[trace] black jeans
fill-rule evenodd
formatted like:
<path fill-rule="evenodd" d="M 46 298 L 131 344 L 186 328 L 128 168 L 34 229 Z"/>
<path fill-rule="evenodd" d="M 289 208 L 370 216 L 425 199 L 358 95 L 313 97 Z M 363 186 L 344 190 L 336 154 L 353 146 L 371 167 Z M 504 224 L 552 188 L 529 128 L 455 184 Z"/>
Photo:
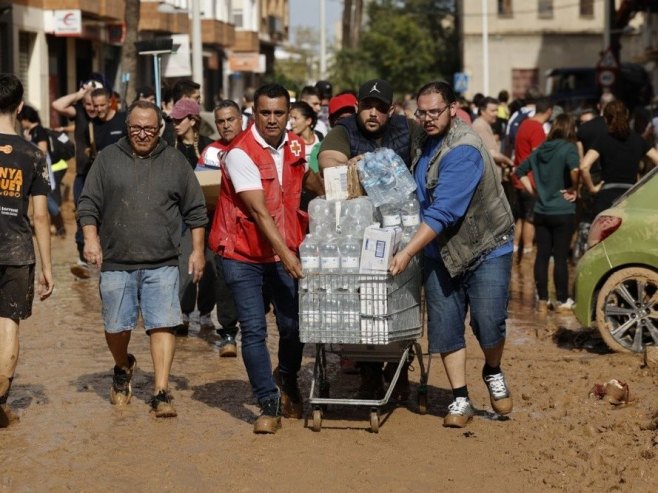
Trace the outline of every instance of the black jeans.
<path fill-rule="evenodd" d="M 575 214 L 553 215 L 534 213 L 535 237 L 537 248 L 536 258 L 534 266 L 534 274 L 537 293 L 540 300 L 548 300 L 548 272 L 550 256 L 554 257 L 554 268 L 553 277 L 556 290 L 556 295 L 558 302 L 565 302 L 568 298 L 568 258 L 570 245 L 575 225 Z"/>

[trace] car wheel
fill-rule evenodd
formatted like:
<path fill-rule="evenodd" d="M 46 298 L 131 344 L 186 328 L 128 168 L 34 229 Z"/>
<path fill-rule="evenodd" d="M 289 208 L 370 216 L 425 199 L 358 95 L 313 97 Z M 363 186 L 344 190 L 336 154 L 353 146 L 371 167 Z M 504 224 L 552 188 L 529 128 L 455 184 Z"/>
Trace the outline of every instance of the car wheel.
<path fill-rule="evenodd" d="M 598 295 L 596 307 L 596 319 L 599 332 L 606 343 L 613 351 L 642 353 L 646 346 L 658 346 L 658 273 L 652 270 L 640 267 L 623 269 L 614 273 L 603 285 Z"/>

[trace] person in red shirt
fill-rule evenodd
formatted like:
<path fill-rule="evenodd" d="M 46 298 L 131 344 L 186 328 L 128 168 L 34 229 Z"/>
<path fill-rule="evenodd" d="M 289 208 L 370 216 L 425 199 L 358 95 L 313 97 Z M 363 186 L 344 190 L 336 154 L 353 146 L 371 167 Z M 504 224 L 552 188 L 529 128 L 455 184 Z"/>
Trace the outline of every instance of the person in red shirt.
<path fill-rule="evenodd" d="M 540 98 L 535 102 L 535 114 L 520 123 L 514 143 L 514 168 L 518 167 L 531 153 L 545 141 L 546 137 L 544 126 L 549 120 L 553 111 L 553 104 L 549 98 Z M 516 196 L 514 211 L 515 220 L 514 251 L 518 251 L 519 245 L 523 244 L 523 254 L 531 253 L 534 238 L 533 213 L 535 198 L 527 192 L 518 178 L 512 173 L 512 183 Z"/>

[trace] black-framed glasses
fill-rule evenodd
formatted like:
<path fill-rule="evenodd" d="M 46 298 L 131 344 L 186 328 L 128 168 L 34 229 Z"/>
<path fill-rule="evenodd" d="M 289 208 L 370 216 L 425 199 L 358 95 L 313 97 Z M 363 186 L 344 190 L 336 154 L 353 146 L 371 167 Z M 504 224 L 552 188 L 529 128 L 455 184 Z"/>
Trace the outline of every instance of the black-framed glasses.
<path fill-rule="evenodd" d="M 145 127 L 134 125 L 128 125 L 128 130 L 130 134 L 135 135 L 139 135 L 142 131 L 147 135 L 152 136 L 158 133 L 159 127 L 151 127 L 149 126 Z"/>
<path fill-rule="evenodd" d="M 430 120 L 435 120 L 439 118 L 450 106 L 449 104 L 442 109 L 418 110 L 414 111 L 414 116 L 420 120 L 424 120 L 428 115 L 430 118 Z"/>

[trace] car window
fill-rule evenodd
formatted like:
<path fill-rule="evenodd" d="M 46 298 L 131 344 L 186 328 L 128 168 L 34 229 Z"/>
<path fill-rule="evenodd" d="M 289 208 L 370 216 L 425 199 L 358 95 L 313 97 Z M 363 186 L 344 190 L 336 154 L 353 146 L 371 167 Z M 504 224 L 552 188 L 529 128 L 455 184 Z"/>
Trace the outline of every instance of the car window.
<path fill-rule="evenodd" d="M 637 182 L 623 194 L 615 200 L 614 205 L 618 203 L 627 197 L 631 195 L 645 184 L 654 179 L 658 179 L 658 167 L 655 167 L 645 175 Z"/>

